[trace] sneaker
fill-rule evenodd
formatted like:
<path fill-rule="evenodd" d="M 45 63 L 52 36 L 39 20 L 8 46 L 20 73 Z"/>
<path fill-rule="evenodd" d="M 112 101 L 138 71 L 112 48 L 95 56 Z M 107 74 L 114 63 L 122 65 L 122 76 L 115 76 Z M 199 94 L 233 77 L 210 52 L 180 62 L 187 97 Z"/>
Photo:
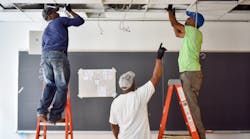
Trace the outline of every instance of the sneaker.
<path fill-rule="evenodd" d="M 37 118 L 41 121 L 43 122 L 47 121 L 47 116 L 46 116 L 43 114 L 37 114 Z"/>

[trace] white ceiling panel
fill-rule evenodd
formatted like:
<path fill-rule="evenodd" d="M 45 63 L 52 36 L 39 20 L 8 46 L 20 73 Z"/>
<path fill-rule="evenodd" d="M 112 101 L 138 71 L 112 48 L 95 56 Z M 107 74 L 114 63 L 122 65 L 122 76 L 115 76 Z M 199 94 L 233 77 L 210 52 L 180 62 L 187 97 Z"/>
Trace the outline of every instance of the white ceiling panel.
<path fill-rule="evenodd" d="M 239 3 L 242 5 L 250 5 L 250 0 L 239 0 Z"/>
<path fill-rule="evenodd" d="M 80 4 L 93 4 L 97 3 L 112 4 L 130 4 L 132 2 L 134 4 L 190 4 L 195 2 L 197 0 L 1 0 L 1 3 L 7 2 L 8 3 L 63 3 Z"/>
<path fill-rule="evenodd" d="M 191 4 L 195 2 L 197 0 L 103 0 L 103 3 L 106 4 L 131 4 L 132 1 L 132 4 Z"/>
<path fill-rule="evenodd" d="M 58 3 L 63 3 L 78 4 L 102 4 L 102 0 L 54 0 Z"/>
<path fill-rule="evenodd" d="M 186 20 L 185 10 L 187 9 L 191 11 L 196 11 L 197 6 L 198 12 L 203 14 L 206 20 L 213 20 L 211 21 L 219 20 L 250 21 L 248 17 L 249 11 L 245 11 L 239 10 L 231 12 L 237 5 L 250 5 L 250 0 L 228 1 L 199 1 L 196 6 L 196 0 L 0 0 L 0 4 L 5 8 L 0 7 L 0 20 L 8 21 L 8 16 L 10 21 L 17 20 L 24 21 L 32 21 L 36 22 L 41 21 L 41 12 L 44 6 L 43 4 L 52 4 L 59 3 L 61 8 L 59 12 L 62 12 L 63 16 L 63 6 L 68 3 L 72 4 L 72 9 L 77 12 L 87 20 L 123 20 L 125 14 L 126 16 L 125 20 L 169 20 L 167 13 L 164 9 L 169 5 L 167 4 L 173 4 L 176 9 L 176 16 L 178 20 Z M 132 4 L 129 10 L 126 9 L 130 3 Z M 16 14 L 16 18 L 12 17 Z"/>
<path fill-rule="evenodd" d="M 9 0 L 0 0 L 0 3 L 10 3 Z"/>
<path fill-rule="evenodd" d="M 225 20 L 240 21 L 250 21 L 250 11 L 239 11 L 235 12 L 232 12 L 227 14 L 222 17 L 221 16 L 221 20 Z"/>
<path fill-rule="evenodd" d="M 146 13 L 144 18 L 148 19 L 149 20 L 169 20 L 168 12 L 167 14 L 166 12 L 164 13 L 151 12 L 147 12 L 149 13 Z M 177 12 L 176 15 L 177 20 L 186 20 L 187 17 L 185 13 L 183 12 Z"/>
<path fill-rule="evenodd" d="M 3 0 L 6 1 L 9 3 L 54 3 L 54 0 Z"/>
<path fill-rule="evenodd" d="M 20 11 L 12 12 L 14 11 L 10 12 L 0 12 L 0 21 L 14 21 L 35 22 L 42 22 L 45 20 L 42 17 L 41 11 L 35 10 L 27 12 L 18 12 Z M 86 19 L 87 17 L 87 15 L 83 12 L 75 12 L 78 14 L 82 17 Z M 67 16 L 64 11 L 59 11 L 60 16 Z"/>
<path fill-rule="evenodd" d="M 126 12 L 128 13 L 124 12 L 105 12 L 105 18 L 109 19 L 124 20 L 169 20 L 168 14 L 165 12 Z M 177 19 L 180 20 L 185 20 L 187 17 L 184 12 L 177 12 L 176 15 Z"/>
<path fill-rule="evenodd" d="M 143 17 L 144 13 L 142 12 L 106 12 L 105 14 L 107 18 L 112 19 L 124 20 L 125 19 L 132 20 L 138 18 L 142 19 L 141 18 Z"/>
<path fill-rule="evenodd" d="M 237 1 L 205 1 L 199 1 L 197 7 L 197 9 L 195 4 L 190 7 L 189 10 L 192 11 L 196 11 L 196 9 L 201 13 L 204 15 L 207 20 L 215 20 L 219 19 L 230 11 L 239 4 L 238 3 Z"/>
<path fill-rule="evenodd" d="M 167 12 L 146 12 L 145 14 L 144 12 L 143 18 L 155 20 L 169 20 L 169 18 Z"/>

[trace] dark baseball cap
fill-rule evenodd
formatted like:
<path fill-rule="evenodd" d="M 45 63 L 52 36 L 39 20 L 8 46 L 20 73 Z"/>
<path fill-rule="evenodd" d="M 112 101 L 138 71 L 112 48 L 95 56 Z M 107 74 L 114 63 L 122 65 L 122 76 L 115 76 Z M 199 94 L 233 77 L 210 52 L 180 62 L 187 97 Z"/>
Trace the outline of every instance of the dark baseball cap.
<path fill-rule="evenodd" d="M 200 13 L 193 12 L 187 11 L 186 10 L 186 15 L 190 17 L 191 18 L 196 21 L 196 14 L 197 16 L 197 28 L 201 27 L 204 23 L 204 18 L 202 14 Z"/>
<path fill-rule="evenodd" d="M 52 8 L 54 7 L 47 7 L 43 9 L 42 14 L 42 15 L 45 21 L 46 20 L 47 21 L 48 20 L 48 16 L 54 11 L 58 11 L 60 9 L 58 7 Z"/>

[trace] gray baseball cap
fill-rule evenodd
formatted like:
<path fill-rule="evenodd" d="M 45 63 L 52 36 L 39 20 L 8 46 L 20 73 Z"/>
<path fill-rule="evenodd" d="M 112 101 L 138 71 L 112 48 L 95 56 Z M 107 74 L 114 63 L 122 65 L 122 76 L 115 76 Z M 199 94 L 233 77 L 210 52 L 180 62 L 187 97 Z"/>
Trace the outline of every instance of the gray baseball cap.
<path fill-rule="evenodd" d="M 134 81 L 135 77 L 135 73 L 131 71 L 129 71 L 127 72 L 122 74 L 119 79 L 119 86 L 122 90 L 126 90 L 130 88 L 132 85 Z"/>
<path fill-rule="evenodd" d="M 46 20 L 47 21 L 48 20 L 48 16 L 54 11 L 58 11 L 60 9 L 58 7 L 52 8 L 54 7 L 47 7 L 43 9 L 42 14 L 42 15 L 45 21 Z"/>

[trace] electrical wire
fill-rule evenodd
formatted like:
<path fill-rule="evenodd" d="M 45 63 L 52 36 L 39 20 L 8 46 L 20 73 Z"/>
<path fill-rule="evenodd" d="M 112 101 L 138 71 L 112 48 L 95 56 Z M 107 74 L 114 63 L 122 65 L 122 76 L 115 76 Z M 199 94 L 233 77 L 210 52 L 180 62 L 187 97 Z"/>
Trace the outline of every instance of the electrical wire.
<path fill-rule="evenodd" d="M 150 4 L 150 0 L 148 0 L 147 4 L 145 8 L 145 11 L 143 15 L 143 20 L 146 16 L 146 13 Z"/>
<path fill-rule="evenodd" d="M 123 10 L 125 9 L 126 10 L 124 14 L 123 18 L 120 23 L 120 27 L 119 25 L 120 30 L 127 32 L 131 32 L 131 31 L 129 27 L 130 26 L 126 26 L 126 28 L 124 22 L 125 22 L 126 16 L 130 9 L 133 2 L 133 0 L 131 0 L 129 5 L 126 7 L 126 5 L 123 5 L 122 11 Z"/>
<path fill-rule="evenodd" d="M 98 23 L 97 23 L 100 33 L 100 35 L 103 35 L 103 30 L 100 24 L 100 19 L 101 13 L 99 13 L 98 16 Z"/>

